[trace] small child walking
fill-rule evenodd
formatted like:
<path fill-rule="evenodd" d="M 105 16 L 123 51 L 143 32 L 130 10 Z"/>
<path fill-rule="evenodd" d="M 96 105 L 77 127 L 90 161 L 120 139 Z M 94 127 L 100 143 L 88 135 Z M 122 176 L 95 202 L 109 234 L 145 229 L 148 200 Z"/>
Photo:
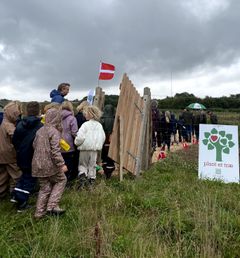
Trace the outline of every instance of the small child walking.
<path fill-rule="evenodd" d="M 62 215 L 65 211 L 59 207 L 59 203 L 65 187 L 67 180 L 65 173 L 67 171 L 67 167 L 61 154 L 60 142 L 61 136 L 61 113 L 57 108 L 52 108 L 47 111 L 45 117 L 45 122 L 44 126 L 37 131 L 35 139 L 33 143 L 34 152 L 32 164 L 32 176 L 37 177 L 40 185 L 39 195 L 38 196 L 35 214 L 35 218 L 42 218 L 45 214 L 54 215 Z"/>
<path fill-rule="evenodd" d="M 74 180 L 77 175 L 74 170 L 74 158 L 75 153 L 74 138 L 75 138 L 78 131 L 78 127 L 76 118 L 74 117 L 73 106 L 71 102 L 65 100 L 62 104 L 62 109 L 61 113 L 62 119 L 62 128 L 63 126 L 62 134 L 62 138 L 68 143 L 70 147 L 68 151 L 63 151 L 62 149 L 62 155 L 63 157 L 68 170 L 66 174 L 68 182 Z"/>
<path fill-rule="evenodd" d="M 11 196 L 13 191 L 17 181 L 21 176 L 22 172 L 17 165 L 16 152 L 12 143 L 12 139 L 14 132 L 16 128 L 17 121 L 19 120 L 19 117 L 22 113 L 22 108 L 20 102 L 16 101 L 9 102 L 4 108 L 4 114 L 2 123 L 0 126 L 0 198 L 5 196 L 10 185 L 10 190 Z M 11 202 L 15 202 L 14 198 L 11 198 Z"/>
<path fill-rule="evenodd" d="M 13 137 L 12 142 L 16 150 L 17 156 L 17 164 L 22 171 L 22 175 L 18 181 L 16 186 L 13 192 L 13 196 L 17 202 L 17 209 L 19 213 L 28 207 L 28 200 L 30 195 L 34 190 L 36 182 L 36 178 L 32 178 L 32 160 L 34 151 L 32 146 L 36 133 L 42 126 L 40 119 L 40 107 L 39 102 L 33 101 L 28 103 L 26 107 L 27 115 L 18 123 L 15 131 Z"/>
<path fill-rule="evenodd" d="M 96 177 L 96 169 L 97 153 L 102 149 L 105 139 L 105 134 L 102 126 L 100 122 L 100 118 L 102 114 L 100 110 L 95 106 L 87 106 L 83 111 L 83 113 L 87 121 L 88 122 L 83 123 L 78 132 L 74 142 L 80 151 L 78 171 L 79 171 L 79 175 L 80 183 L 79 188 L 83 187 L 88 180 L 90 185 L 94 184 Z"/>

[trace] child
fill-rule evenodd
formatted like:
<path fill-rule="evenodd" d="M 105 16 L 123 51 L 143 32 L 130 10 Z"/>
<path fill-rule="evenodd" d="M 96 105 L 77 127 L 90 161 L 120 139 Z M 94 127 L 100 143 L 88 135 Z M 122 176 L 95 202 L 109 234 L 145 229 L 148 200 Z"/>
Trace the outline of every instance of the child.
<path fill-rule="evenodd" d="M 102 126 L 99 121 L 101 116 L 101 111 L 95 106 L 87 106 L 83 112 L 85 117 L 88 121 L 82 124 L 78 132 L 74 142 L 78 147 L 80 151 L 78 171 L 79 171 L 80 184 L 80 188 L 84 186 L 85 182 L 86 182 L 88 178 L 90 185 L 94 184 L 96 177 L 96 169 L 97 151 L 101 150 L 105 139 L 105 134 Z"/>
<path fill-rule="evenodd" d="M 40 186 L 40 188 L 36 207 L 35 218 L 42 218 L 45 214 L 54 215 L 62 215 L 65 211 L 58 206 L 60 200 L 64 190 L 67 179 L 64 173 L 67 171 L 67 167 L 61 154 L 60 144 L 59 144 L 61 136 L 61 114 L 59 110 L 55 108 L 50 108 L 52 109 L 47 110 L 45 117 L 45 122 L 44 126 L 37 131 L 35 139 L 33 143 L 34 153 L 32 163 L 32 175 L 38 178 Z"/>
<path fill-rule="evenodd" d="M 81 126 L 81 125 L 87 121 L 83 114 L 83 110 L 85 107 L 91 105 L 85 100 L 83 100 L 77 107 L 76 109 L 77 113 L 75 116 L 75 117 L 77 120 L 78 130 Z M 76 149 L 74 159 L 74 171 L 78 172 L 79 157 L 80 153 L 79 155 L 79 150 Z"/>
<path fill-rule="evenodd" d="M 31 165 L 33 156 L 33 148 L 32 146 L 37 130 L 41 128 L 42 124 L 40 120 L 40 106 L 38 102 L 34 101 L 28 103 L 26 107 L 27 112 L 27 116 L 22 119 L 17 125 L 16 129 L 14 133 L 12 141 L 16 150 L 17 154 L 17 163 L 23 174 L 17 183 L 16 187 L 14 188 L 13 195 L 15 199 L 18 203 L 17 205 L 18 213 L 26 208 L 27 208 L 27 202 L 29 198 L 30 193 L 32 193 L 34 189 L 35 185 L 36 179 L 32 177 L 32 169 Z"/>
<path fill-rule="evenodd" d="M 83 114 L 83 109 L 88 106 L 90 105 L 88 101 L 87 103 L 86 99 L 85 101 L 83 101 L 78 105 L 76 109 L 77 111 L 77 112 L 76 116 L 75 116 L 77 120 L 78 128 L 80 128 L 83 123 L 86 122 L 86 119 Z"/>
<path fill-rule="evenodd" d="M 113 128 L 114 123 L 115 115 L 114 107 L 110 104 L 109 104 L 105 106 L 103 110 L 103 114 L 101 118 L 101 122 L 105 133 L 106 135 L 106 139 L 103 146 L 102 153 L 102 161 L 105 177 L 106 175 L 106 179 L 108 179 L 111 177 L 112 173 L 115 169 L 114 161 L 110 158 L 108 156 L 109 147 L 110 143 L 110 139 Z"/>
<path fill-rule="evenodd" d="M 61 113 L 62 117 L 62 124 L 63 128 L 62 133 L 62 138 L 68 143 L 70 147 L 68 151 L 62 151 L 62 155 L 63 157 L 68 170 L 66 174 L 68 181 L 72 181 L 77 175 L 74 172 L 74 154 L 75 152 L 74 139 L 76 136 L 78 131 L 78 127 L 76 118 L 74 116 L 72 103 L 69 101 L 64 101 L 62 104 L 62 109 Z"/>
<path fill-rule="evenodd" d="M 21 171 L 17 165 L 16 156 L 16 152 L 12 144 L 12 140 L 13 134 L 15 130 L 17 121 L 22 112 L 20 102 L 16 101 L 12 101 L 5 106 L 4 110 L 4 114 L 3 121 L 0 127 L 0 197 L 3 197 L 6 193 L 10 182 L 10 192 L 12 192 L 15 186 L 17 181 L 21 175 Z M 15 199 L 11 199 L 12 202 L 15 202 Z"/>

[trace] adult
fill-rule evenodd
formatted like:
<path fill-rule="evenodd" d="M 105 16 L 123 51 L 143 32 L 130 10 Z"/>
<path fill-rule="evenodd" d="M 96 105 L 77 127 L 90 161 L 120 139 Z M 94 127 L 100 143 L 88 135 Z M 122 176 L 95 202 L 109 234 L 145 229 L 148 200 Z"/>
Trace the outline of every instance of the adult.
<path fill-rule="evenodd" d="M 172 131 L 171 130 L 171 115 L 170 111 L 165 111 L 164 115 L 165 116 L 161 118 L 162 132 L 163 140 L 162 138 L 163 144 L 163 148 L 164 150 L 167 145 L 167 150 L 170 151 L 171 135 Z"/>
<path fill-rule="evenodd" d="M 65 100 L 64 98 L 69 92 L 70 84 L 68 83 L 62 83 L 58 85 L 58 89 L 56 90 L 57 89 L 52 90 L 50 94 L 51 99 L 51 103 L 52 102 L 60 103 L 60 104 Z"/>
<path fill-rule="evenodd" d="M 107 179 L 108 179 L 111 177 L 112 173 L 115 169 L 115 165 L 113 160 L 109 157 L 108 156 L 109 149 L 110 145 L 110 140 L 114 124 L 115 116 L 115 110 L 113 106 L 114 105 L 109 104 L 105 106 L 103 110 L 103 114 L 101 118 L 101 121 L 106 137 L 102 150 L 102 161 L 104 173 Z"/>
<path fill-rule="evenodd" d="M 210 123 L 213 124 L 218 124 L 218 120 L 217 115 L 212 112 L 213 111 L 208 111 L 207 114 L 209 115 L 210 119 Z"/>
<path fill-rule="evenodd" d="M 199 125 L 201 122 L 201 112 L 202 111 L 198 110 L 193 114 L 193 130 L 196 137 L 196 140 L 198 143 L 199 139 Z"/>
<path fill-rule="evenodd" d="M 3 106 L 0 102 L 0 125 L 2 123 L 3 117 Z"/>
<path fill-rule="evenodd" d="M 160 113 L 158 107 L 158 101 L 154 99 L 151 101 L 151 105 L 152 123 L 152 146 L 154 151 L 157 148 L 155 147 L 160 147 L 161 145 L 160 124 Z"/>
<path fill-rule="evenodd" d="M 190 143 L 191 142 L 192 134 L 192 128 L 193 120 L 193 116 L 192 111 L 191 113 L 189 109 L 184 109 L 183 114 L 182 112 L 182 116 L 184 123 L 184 125 L 183 125 L 186 129 L 186 138 L 185 140 Z"/>

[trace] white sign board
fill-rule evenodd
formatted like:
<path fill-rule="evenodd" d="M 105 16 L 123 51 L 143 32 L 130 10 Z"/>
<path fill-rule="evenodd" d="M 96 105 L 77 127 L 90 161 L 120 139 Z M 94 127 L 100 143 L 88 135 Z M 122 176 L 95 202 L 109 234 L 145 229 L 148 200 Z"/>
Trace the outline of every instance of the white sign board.
<path fill-rule="evenodd" d="M 214 179 L 221 180 L 227 183 L 232 182 L 239 183 L 239 154 L 238 131 L 238 126 L 220 125 L 200 124 L 199 143 L 199 157 L 198 172 L 199 178 L 206 179 Z"/>

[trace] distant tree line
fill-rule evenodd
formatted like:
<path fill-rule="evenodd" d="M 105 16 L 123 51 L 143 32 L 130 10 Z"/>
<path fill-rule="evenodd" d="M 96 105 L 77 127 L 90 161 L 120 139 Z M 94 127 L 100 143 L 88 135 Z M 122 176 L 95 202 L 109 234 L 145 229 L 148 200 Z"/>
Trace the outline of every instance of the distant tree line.
<path fill-rule="evenodd" d="M 183 109 L 189 105 L 189 104 L 197 102 L 202 104 L 206 106 L 207 109 L 209 109 L 217 111 L 223 111 L 227 109 L 230 111 L 239 111 L 240 109 L 240 94 L 232 95 L 229 96 L 231 97 L 226 97 L 226 96 L 215 98 L 208 96 L 204 98 L 199 98 L 192 94 L 185 92 L 181 93 L 177 93 L 174 97 L 167 97 L 163 99 L 158 100 L 160 110 L 161 109 L 171 109 L 169 110 L 178 109 Z M 117 107 L 118 100 L 119 96 L 117 95 L 105 95 L 105 105 L 107 104 L 111 104 L 115 107 Z M 77 106 L 81 101 L 86 100 L 87 97 L 82 98 L 84 99 L 79 100 L 77 99 L 73 100 L 74 104 L 74 106 Z M 10 100 L 5 99 L 1 99 L 0 102 L 1 103 L 5 106 Z M 46 102 L 41 102 L 44 104 L 48 103 L 45 101 Z"/>
<path fill-rule="evenodd" d="M 229 110 L 236 111 L 240 109 L 240 94 L 232 95 L 229 96 L 231 97 L 222 96 L 224 97 L 215 98 L 208 96 L 204 98 L 199 98 L 193 95 L 186 92 L 182 92 L 184 93 L 178 93 L 173 97 L 167 97 L 164 99 L 158 100 L 160 109 L 183 109 L 189 105 L 189 104 L 197 102 L 202 104 L 206 106 L 207 110 L 208 109 L 219 111 L 227 109 Z"/>

